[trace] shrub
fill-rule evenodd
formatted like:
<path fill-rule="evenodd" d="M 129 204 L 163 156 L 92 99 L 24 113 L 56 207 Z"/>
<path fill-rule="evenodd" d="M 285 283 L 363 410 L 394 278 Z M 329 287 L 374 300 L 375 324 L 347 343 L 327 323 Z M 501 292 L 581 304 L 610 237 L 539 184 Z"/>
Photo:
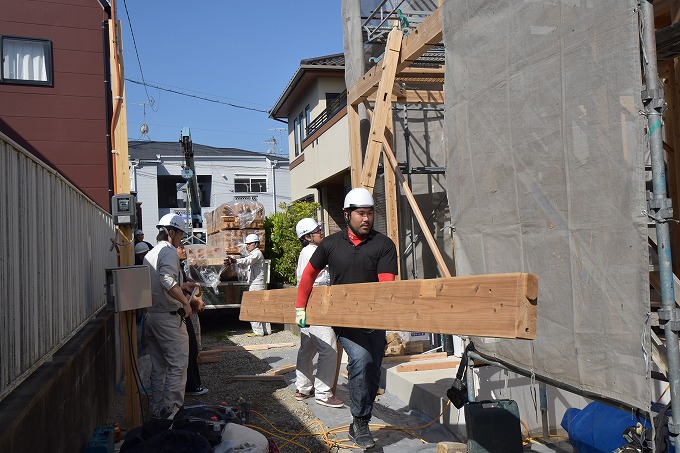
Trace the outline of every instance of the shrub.
<path fill-rule="evenodd" d="M 298 257 L 302 247 L 300 242 L 295 233 L 295 227 L 298 221 L 306 217 L 316 218 L 319 204 L 315 202 L 296 202 L 287 205 L 284 203 L 280 204 L 281 211 L 272 214 L 266 217 L 264 223 L 267 238 L 266 257 L 271 259 L 271 281 L 283 284 L 297 285 L 296 270 Z"/>

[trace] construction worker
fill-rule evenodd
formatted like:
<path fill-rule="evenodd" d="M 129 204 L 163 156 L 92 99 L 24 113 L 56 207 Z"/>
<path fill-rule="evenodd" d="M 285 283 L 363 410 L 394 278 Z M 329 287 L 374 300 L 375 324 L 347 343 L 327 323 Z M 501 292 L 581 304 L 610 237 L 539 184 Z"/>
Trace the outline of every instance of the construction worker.
<path fill-rule="evenodd" d="M 248 255 L 242 258 L 234 259 L 230 257 L 225 260 L 225 265 L 230 265 L 235 264 L 242 268 L 246 268 L 248 277 L 249 286 L 248 291 L 266 290 L 266 285 L 263 271 L 264 261 L 264 257 L 262 253 L 259 249 L 259 239 L 257 234 L 252 233 L 247 235 L 245 239 L 245 247 Z M 271 323 L 251 322 L 251 326 L 253 331 L 249 336 L 262 336 L 271 334 Z"/>
<path fill-rule="evenodd" d="M 134 232 L 134 241 L 135 245 L 140 243 L 144 243 L 148 246 L 149 250 L 153 248 L 153 247 L 149 242 L 145 241 L 144 240 L 144 235 L 145 237 L 143 230 L 137 228 Z"/>
<path fill-rule="evenodd" d="M 151 248 L 147 244 L 147 243 L 142 241 L 135 244 L 134 248 L 135 256 L 135 265 L 143 265 L 144 258 L 146 254 Z"/>
<path fill-rule="evenodd" d="M 294 396 L 298 400 L 303 400 L 313 395 L 317 403 L 324 406 L 340 408 L 345 404 L 333 394 L 332 389 L 337 373 L 337 342 L 335 333 L 332 327 L 314 325 L 300 328 L 300 347 L 297 355 L 296 374 L 296 392 Z M 301 280 L 302 274 L 312 255 L 325 236 L 321 225 L 311 218 L 303 218 L 296 224 L 296 233 L 303 246 L 298 259 L 297 270 L 297 280 Z M 324 268 L 315 279 L 314 286 L 327 286 L 330 282 L 330 278 L 327 268 Z M 316 378 L 313 371 L 313 358 L 318 353 Z"/>
<path fill-rule="evenodd" d="M 187 373 L 187 378 L 185 388 L 185 395 L 199 396 L 206 393 L 210 390 L 201 386 L 201 381 L 198 363 L 198 350 L 199 348 L 195 328 L 194 319 L 198 318 L 198 313 L 203 312 L 205 308 L 205 304 L 200 296 L 200 288 L 197 287 L 194 296 L 190 301 L 192 309 L 192 315 L 185 318 L 185 323 L 188 335 L 189 345 L 189 351 Z M 182 243 L 177 249 L 178 257 L 180 261 L 180 276 L 182 282 L 189 281 L 183 266 L 187 258 L 187 251 L 184 245 Z M 191 294 L 183 291 L 186 297 Z"/>
<path fill-rule="evenodd" d="M 345 196 L 343 209 L 348 228 L 327 237 L 318 246 L 304 270 L 299 284 L 296 305 L 296 323 L 302 327 L 306 325 L 306 307 L 315 279 L 327 265 L 330 273 L 330 285 L 386 281 L 393 281 L 398 271 L 395 245 L 388 237 L 373 230 L 374 212 L 374 203 L 370 192 L 363 188 L 354 188 Z M 334 328 L 338 339 L 348 356 L 348 372 L 350 405 L 353 421 L 349 428 L 349 436 L 359 448 L 373 448 L 375 444 L 368 425 L 372 415 L 373 404 L 380 384 L 382 358 L 384 354 L 385 342 L 385 331 L 354 328 L 339 328 Z"/>
<path fill-rule="evenodd" d="M 179 215 L 167 214 L 162 217 L 157 226 L 159 230 L 157 238 L 158 244 L 145 255 L 144 264 L 150 266 L 152 298 L 152 305 L 147 312 L 145 327 L 145 333 L 152 366 L 151 375 L 151 387 L 152 391 L 151 410 L 154 417 L 166 418 L 172 415 L 183 405 L 184 401 L 189 349 L 189 338 L 182 318 L 191 315 L 192 311 L 188 298 L 182 290 L 190 292 L 196 285 L 190 282 L 182 283 L 179 278 L 179 261 L 177 250 L 181 243 L 185 228 L 185 222 Z"/>

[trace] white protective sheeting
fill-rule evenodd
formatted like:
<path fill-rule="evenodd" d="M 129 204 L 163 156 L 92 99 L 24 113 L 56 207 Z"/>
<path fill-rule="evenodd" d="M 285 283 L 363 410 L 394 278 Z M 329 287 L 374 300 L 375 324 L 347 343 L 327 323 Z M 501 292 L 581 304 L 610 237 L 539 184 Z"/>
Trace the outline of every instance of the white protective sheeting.
<path fill-rule="evenodd" d="M 445 122 L 448 154 L 447 183 L 452 222 L 456 229 L 455 256 L 458 275 L 529 271 L 539 275 L 538 321 L 536 341 L 476 339 L 475 343 L 482 353 L 589 394 L 598 395 L 636 407 L 648 408 L 651 397 L 647 351 L 651 351 L 648 336 L 649 288 L 643 157 L 646 143 L 641 101 L 641 78 L 638 20 L 635 0 L 576 1 L 572 0 L 460 0 L 443 2 L 443 30 L 446 49 Z"/>

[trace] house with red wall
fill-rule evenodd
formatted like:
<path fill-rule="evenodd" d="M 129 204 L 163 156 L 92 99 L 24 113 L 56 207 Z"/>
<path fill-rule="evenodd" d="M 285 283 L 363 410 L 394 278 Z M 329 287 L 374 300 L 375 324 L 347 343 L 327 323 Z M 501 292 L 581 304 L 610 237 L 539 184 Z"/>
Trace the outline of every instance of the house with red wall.
<path fill-rule="evenodd" d="M 0 70 L 0 131 L 60 173 L 102 208 L 109 210 L 109 151 L 107 143 L 107 93 L 106 76 L 108 38 L 104 41 L 108 4 L 105 0 L 64 0 L 54 1 L 26 0 L 0 0 L 0 51 L 2 55 Z"/>

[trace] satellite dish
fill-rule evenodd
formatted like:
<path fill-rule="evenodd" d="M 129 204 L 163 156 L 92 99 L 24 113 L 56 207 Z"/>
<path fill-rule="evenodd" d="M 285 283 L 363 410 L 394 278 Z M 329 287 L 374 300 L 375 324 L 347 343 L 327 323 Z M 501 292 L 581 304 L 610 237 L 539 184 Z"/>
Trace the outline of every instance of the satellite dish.
<path fill-rule="evenodd" d="M 140 126 L 140 131 L 142 135 L 147 136 L 149 131 L 149 128 L 147 124 L 145 123 Z"/>

